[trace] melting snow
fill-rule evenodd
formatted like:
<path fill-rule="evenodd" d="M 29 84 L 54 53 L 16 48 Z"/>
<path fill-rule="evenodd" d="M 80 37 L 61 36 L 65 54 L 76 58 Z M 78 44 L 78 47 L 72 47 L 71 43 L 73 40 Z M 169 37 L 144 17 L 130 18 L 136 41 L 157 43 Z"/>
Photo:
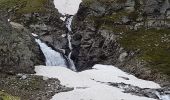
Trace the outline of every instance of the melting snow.
<path fill-rule="evenodd" d="M 132 75 L 130 75 L 113 66 L 101 65 L 95 65 L 92 70 L 87 70 L 82 72 L 76 73 L 78 72 L 74 72 L 66 68 L 58 66 L 57 67 L 53 66 L 54 67 L 48 66 L 50 67 L 44 66 L 37 66 L 35 67 L 36 75 L 40 75 L 51 78 L 57 78 L 62 82 L 60 83 L 68 87 L 72 87 L 76 88 L 72 91 L 63 93 L 56 94 L 52 99 L 53 100 L 156 100 L 154 99 L 143 97 L 141 97 L 121 92 L 124 90 L 110 86 L 101 82 L 109 82 L 120 83 L 122 82 L 126 84 L 130 84 L 134 86 L 137 86 L 143 88 L 159 88 L 161 87 L 157 84 L 153 82 L 139 79 Z"/>
<path fill-rule="evenodd" d="M 64 15 L 68 14 L 71 15 L 75 15 L 76 14 L 78 9 L 79 9 L 79 5 L 81 2 L 81 0 L 54 0 L 55 7 L 57 8 L 60 13 Z"/>
<path fill-rule="evenodd" d="M 38 35 L 34 33 L 30 33 L 33 35 L 31 36 L 38 37 Z"/>

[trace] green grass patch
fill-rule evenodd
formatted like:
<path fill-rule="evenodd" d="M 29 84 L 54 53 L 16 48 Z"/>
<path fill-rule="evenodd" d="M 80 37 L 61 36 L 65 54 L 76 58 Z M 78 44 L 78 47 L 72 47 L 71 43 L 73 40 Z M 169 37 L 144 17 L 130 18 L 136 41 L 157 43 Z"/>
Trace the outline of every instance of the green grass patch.
<path fill-rule="evenodd" d="M 154 29 L 144 30 L 146 29 L 141 29 L 137 31 L 128 31 L 127 33 L 123 34 L 121 39 L 120 40 L 121 45 L 127 49 L 132 50 L 140 50 L 139 59 L 147 61 L 149 64 L 149 66 L 160 71 L 161 72 L 170 76 L 170 29 L 164 29 L 158 30 Z"/>
<path fill-rule="evenodd" d="M 45 6 L 48 1 L 49 0 L 0 0 L 0 9 L 3 10 L 8 10 L 10 9 L 15 10 L 16 13 L 25 13 L 40 12 L 44 12 L 45 10 Z"/>
<path fill-rule="evenodd" d="M 20 100 L 20 98 L 15 96 L 9 95 L 11 94 L 5 93 L 0 91 L 0 98 L 2 98 L 2 100 Z"/>
<path fill-rule="evenodd" d="M 118 4 L 122 3 L 126 3 L 128 1 L 126 0 L 83 0 L 83 4 L 87 5 L 88 6 L 94 2 L 99 2 L 103 4 L 117 3 L 120 3 Z"/>

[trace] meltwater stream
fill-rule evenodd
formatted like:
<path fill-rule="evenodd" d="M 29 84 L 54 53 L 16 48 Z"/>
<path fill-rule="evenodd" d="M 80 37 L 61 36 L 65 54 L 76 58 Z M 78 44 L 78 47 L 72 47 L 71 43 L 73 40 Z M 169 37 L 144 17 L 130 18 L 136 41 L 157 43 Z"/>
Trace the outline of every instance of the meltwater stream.
<path fill-rule="evenodd" d="M 72 59 L 71 60 L 72 48 L 71 39 L 70 32 L 72 32 L 71 28 L 71 24 L 73 17 L 72 15 L 71 17 L 69 17 L 66 21 L 66 26 L 68 30 L 67 35 L 68 44 L 70 51 L 70 52 L 67 58 L 68 58 L 67 61 L 64 57 L 63 59 L 64 54 L 63 56 L 61 53 L 54 50 L 46 44 L 39 39 L 35 38 L 35 40 L 38 44 L 44 55 L 46 60 L 46 66 L 60 66 L 67 67 L 72 70 L 75 71 L 76 71 L 76 68 Z M 31 34 L 35 37 L 37 37 L 39 36 L 33 33 Z"/>
<path fill-rule="evenodd" d="M 35 40 L 38 44 L 40 47 L 40 48 L 44 55 L 46 60 L 46 66 L 60 66 L 67 67 L 66 61 L 63 57 L 59 52 L 57 52 L 50 47 L 49 47 L 39 39 L 35 38 Z M 31 34 L 35 37 L 37 37 L 39 36 L 33 33 Z"/>
<path fill-rule="evenodd" d="M 68 44 L 70 51 L 69 55 L 68 56 L 69 62 L 70 60 L 70 66 L 71 64 L 70 68 L 75 71 L 76 71 L 76 68 L 72 59 L 71 58 L 72 51 L 73 47 L 72 49 L 71 39 L 71 35 L 70 34 L 72 31 L 71 27 L 73 16 L 71 16 L 67 18 L 66 22 L 66 26 L 68 30 L 67 35 Z"/>
<path fill-rule="evenodd" d="M 67 67 L 66 64 L 65 60 L 64 59 L 61 55 L 61 54 L 53 50 L 44 43 L 39 39 L 34 40 L 38 43 L 46 59 L 46 66 L 60 66 Z"/>
<path fill-rule="evenodd" d="M 71 58 L 72 50 L 73 49 L 72 46 L 71 41 L 71 37 L 70 33 L 72 32 L 71 28 L 71 24 L 72 22 L 73 16 L 69 17 L 68 17 L 65 23 L 66 23 L 66 26 L 68 30 L 67 34 L 68 46 L 70 50 L 70 52 L 68 56 L 68 61 L 69 65 L 68 66 L 66 65 L 66 61 L 59 52 L 57 52 L 51 48 L 49 47 L 39 39 L 35 39 L 35 40 L 39 45 L 46 59 L 46 66 L 61 66 L 68 67 L 70 69 L 74 71 L 77 71 L 73 61 Z M 35 37 L 37 37 L 37 35 L 33 33 L 31 34 Z"/>

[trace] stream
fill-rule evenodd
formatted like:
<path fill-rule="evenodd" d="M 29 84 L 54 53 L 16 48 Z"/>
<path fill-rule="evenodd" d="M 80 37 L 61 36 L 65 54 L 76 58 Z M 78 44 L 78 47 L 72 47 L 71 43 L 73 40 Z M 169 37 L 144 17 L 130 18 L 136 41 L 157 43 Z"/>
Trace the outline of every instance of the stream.
<path fill-rule="evenodd" d="M 71 25 L 73 17 L 74 16 L 71 16 L 67 18 L 65 22 L 67 30 L 68 30 L 66 34 L 67 34 L 66 37 L 67 35 L 66 39 L 67 38 L 69 50 L 70 51 L 68 57 L 67 57 L 63 54 L 61 54 L 61 53 L 54 50 L 45 43 L 41 41 L 41 40 L 37 38 L 39 36 L 33 33 L 32 34 L 35 38 L 35 40 L 38 44 L 40 47 L 40 48 L 44 55 L 46 60 L 46 66 L 61 66 L 66 67 L 74 71 L 77 71 L 73 61 L 71 58 L 72 50 L 71 37 L 70 33 L 72 32 Z M 63 57 L 65 56 L 66 58 Z"/>

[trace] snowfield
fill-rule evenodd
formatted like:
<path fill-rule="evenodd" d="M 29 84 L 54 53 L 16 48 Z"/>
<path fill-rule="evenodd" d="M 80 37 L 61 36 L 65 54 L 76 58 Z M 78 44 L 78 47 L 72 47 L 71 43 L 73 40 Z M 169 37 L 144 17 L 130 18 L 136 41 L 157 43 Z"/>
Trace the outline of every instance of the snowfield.
<path fill-rule="evenodd" d="M 64 67 L 56 66 L 37 66 L 35 67 L 36 75 L 45 76 L 45 77 L 54 78 L 58 78 L 61 82 L 61 84 L 66 86 L 69 87 L 74 87 L 74 89 L 73 91 L 56 94 L 51 100 L 156 100 L 149 98 L 136 96 L 128 93 L 123 93 L 123 90 L 119 88 L 113 87 L 108 85 L 107 82 L 120 83 L 130 84 L 134 86 L 137 86 L 141 88 L 159 88 L 161 87 L 157 84 L 153 82 L 139 79 L 132 75 L 130 75 L 113 66 L 103 65 L 95 65 L 92 70 L 88 70 L 81 72 L 74 72 Z"/>
<path fill-rule="evenodd" d="M 71 15 L 75 15 L 76 14 L 78 9 L 79 9 L 79 4 L 83 1 L 79 0 L 54 0 L 55 7 L 56 7 L 61 14 L 66 15 L 66 14 Z"/>

